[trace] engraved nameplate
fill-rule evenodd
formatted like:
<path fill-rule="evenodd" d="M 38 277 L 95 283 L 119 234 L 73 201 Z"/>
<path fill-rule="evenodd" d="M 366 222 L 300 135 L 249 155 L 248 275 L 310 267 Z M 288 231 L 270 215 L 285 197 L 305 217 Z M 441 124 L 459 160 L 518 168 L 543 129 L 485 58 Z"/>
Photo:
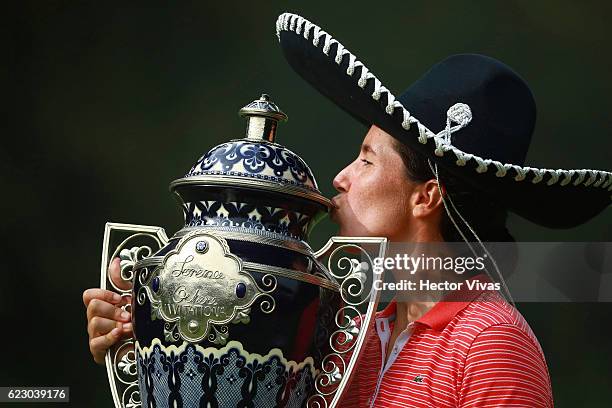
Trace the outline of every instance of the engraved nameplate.
<path fill-rule="evenodd" d="M 250 323 L 250 308 L 259 297 L 267 297 L 260 304 L 261 310 L 267 313 L 273 311 L 275 301 L 269 294 L 276 288 L 276 279 L 270 275 L 265 275 L 262 280 L 262 290 L 251 274 L 243 269 L 241 259 L 231 253 L 224 238 L 207 232 L 195 232 L 182 238 L 175 249 L 165 256 L 160 266 L 155 269 L 144 286 L 151 303 L 153 318 L 160 318 L 171 325 L 166 324 L 166 338 L 176 340 L 180 338 L 190 342 L 198 342 L 208 336 L 209 341 L 219 344 L 226 344 L 228 334 L 227 323 Z"/>

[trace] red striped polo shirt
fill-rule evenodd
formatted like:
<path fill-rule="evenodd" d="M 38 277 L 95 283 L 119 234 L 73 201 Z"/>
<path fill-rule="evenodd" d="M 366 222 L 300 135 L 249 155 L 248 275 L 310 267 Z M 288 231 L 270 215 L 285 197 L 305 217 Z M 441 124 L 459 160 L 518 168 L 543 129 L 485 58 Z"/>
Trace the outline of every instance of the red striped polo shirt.
<path fill-rule="evenodd" d="M 375 327 L 367 332 L 362 355 L 356 365 L 350 385 L 341 402 L 342 407 L 553 407 L 553 399 L 550 379 L 544 355 L 537 339 L 523 316 L 496 291 L 470 290 L 465 289 L 452 292 L 434 306 L 399 335 L 387 360 L 385 355 L 394 323 L 396 305 L 395 300 L 375 316 Z M 482 282 L 491 282 L 485 274 L 470 278 Z"/>

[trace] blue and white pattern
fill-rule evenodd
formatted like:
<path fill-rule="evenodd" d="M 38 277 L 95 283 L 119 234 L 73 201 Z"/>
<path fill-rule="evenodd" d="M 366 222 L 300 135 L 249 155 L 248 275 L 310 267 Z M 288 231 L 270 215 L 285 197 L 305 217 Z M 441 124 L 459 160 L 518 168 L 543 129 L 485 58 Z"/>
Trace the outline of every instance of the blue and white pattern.
<path fill-rule="evenodd" d="M 260 179 L 301 187 L 309 190 L 318 192 L 318 188 L 311 170 L 299 156 L 282 146 L 274 143 L 260 142 L 254 142 L 246 140 L 237 140 L 218 145 L 200 158 L 192 168 L 185 176 L 186 178 L 204 175 L 224 175 Z"/>
<path fill-rule="evenodd" d="M 296 239 L 305 240 L 312 225 L 313 220 L 311 216 L 296 211 L 275 207 L 251 204 L 242 202 L 223 202 L 210 200 L 185 203 L 182 205 L 185 218 L 185 226 L 189 227 L 200 226 L 213 226 L 236 227 L 267 231 Z"/>
<path fill-rule="evenodd" d="M 173 346 L 165 347 L 156 338 L 150 347 L 141 348 L 137 342 L 136 348 L 139 384 L 142 407 L 224 407 L 301 407 L 314 392 L 314 379 L 317 373 L 311 357 L 300 363 L 286 360 L 279 349 L 273 349 L 265 356 L 247 353 L 239 342 L 232 341 L 222 348 L 204 348 L 199 345 L 185 342 L 179 347 Z"/>

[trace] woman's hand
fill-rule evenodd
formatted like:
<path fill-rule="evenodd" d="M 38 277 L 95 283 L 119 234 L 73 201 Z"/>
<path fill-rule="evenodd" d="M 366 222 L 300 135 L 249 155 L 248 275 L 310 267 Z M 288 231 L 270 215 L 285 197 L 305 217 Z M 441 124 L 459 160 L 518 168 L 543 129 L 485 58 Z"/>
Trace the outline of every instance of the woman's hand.
<path fill-rule="evenodd" d="M 131 303 L 130 297 L 122 297 L 118 294 L 114 292 L 97 288 L 92 288 L 84 291 L 83 295 L 83 299 L 87 312 L 87 328 L 89 336 L 89 345 L 94 361 L 99 364 L 104 365 L 106 351 L 121 338 L 132 334 L 131 314 L 121 309 L 121 306 Z M 117 287 L 123 290 L 127 290 L 131 289 L 131 283 L 123 281 L 120 276 L 120 262 L 119 258 L 115 258 L 111 263 L 108 270 L 110 278 Z"/>

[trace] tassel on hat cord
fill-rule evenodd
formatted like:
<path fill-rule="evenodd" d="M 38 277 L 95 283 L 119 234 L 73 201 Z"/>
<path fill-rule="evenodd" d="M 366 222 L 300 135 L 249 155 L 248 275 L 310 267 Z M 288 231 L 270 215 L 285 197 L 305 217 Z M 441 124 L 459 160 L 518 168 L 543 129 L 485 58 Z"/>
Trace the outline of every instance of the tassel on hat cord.
<path fill-rule="evenodd" d="M 448 195 L 448 199 L 453 209 L 457 214 L 476 239 L 493 264 L 496 273 L 499 279 L 499 283 L 502 285 L 504 293 L 503 294 L 508 302 L 515 307 L 515 303 L 506 284 L 499 268 L 493 257 L 482 242 L 474 230 L 461 214 L 452 201 L 451 197 Z M 432 165 L 431 160 L 428 158 L 428 163 L 436 178 L 438 189 L 442 199 L 444 207 L 451 221 L 461 236 L 464 241 L 468 246 L 476 258 L 478 255 L 465 236 L 462 230 L 458 226 L 447 205 L 445 197 L 442 193 L 437 166 L 437 164 Z M 496 281 L 491 275 L 489 271 L 485 268 L 488 277 L 494 282 Z"/>

